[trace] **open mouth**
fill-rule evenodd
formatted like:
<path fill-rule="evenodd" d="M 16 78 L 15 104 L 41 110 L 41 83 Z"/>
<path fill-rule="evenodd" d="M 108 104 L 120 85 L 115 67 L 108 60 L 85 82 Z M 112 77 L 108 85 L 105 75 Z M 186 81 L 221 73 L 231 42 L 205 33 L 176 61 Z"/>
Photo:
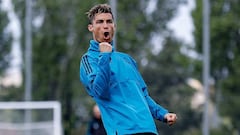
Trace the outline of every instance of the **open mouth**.
<path fill-rule="evenodd" d="M 109 34 L 109 32 L 104 32 L 104 37 L 107 38 Z"/>

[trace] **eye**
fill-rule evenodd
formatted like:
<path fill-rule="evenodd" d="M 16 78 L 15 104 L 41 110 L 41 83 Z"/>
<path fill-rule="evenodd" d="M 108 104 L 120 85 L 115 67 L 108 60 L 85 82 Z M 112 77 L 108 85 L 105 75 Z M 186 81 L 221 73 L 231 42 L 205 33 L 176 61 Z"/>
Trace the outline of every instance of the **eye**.
<path fill-rule="evenodd" d="M 97 20 L 96 23 L 98 24 L 103 23 L 103 20 Z"/>
<path fill-rule="evenodd" d="M 107 20 L 107 23 L 113 23 L 113 20 Z"/>

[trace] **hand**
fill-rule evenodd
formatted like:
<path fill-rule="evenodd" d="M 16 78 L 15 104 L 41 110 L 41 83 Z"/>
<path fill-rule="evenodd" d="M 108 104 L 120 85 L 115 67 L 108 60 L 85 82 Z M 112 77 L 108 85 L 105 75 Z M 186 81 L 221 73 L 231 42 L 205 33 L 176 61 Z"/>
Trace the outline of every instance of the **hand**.
<path fill-rule="evenodd" d="M 99 44 L 100 53 L 101 52 L 112 52 L 112 48 L 111 44 L 110 44 L 107 42 L 103 42 Z"/>
<path fill-rule="evenodd" d="M 177 119 L 177 115 L 174 113 L 167 113 L 164 117 L 165 120 L 166 118 L 166 121 L 169 126 L 173 125 L 176 121 Z"/>

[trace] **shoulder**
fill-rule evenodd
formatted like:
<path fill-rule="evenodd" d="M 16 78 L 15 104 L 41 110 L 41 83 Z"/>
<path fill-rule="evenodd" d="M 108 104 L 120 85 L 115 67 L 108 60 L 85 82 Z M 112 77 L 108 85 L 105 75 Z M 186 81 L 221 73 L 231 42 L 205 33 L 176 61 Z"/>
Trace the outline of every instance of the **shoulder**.
<path fill-rule="evenodd" d="M 92 53 L 93 52 L 88 52 L 84 54 L 83 54 L 81 58 L 81 64 L 82 62 L 91 61 L 98 60 L 98 54 Z"/>
<path fill-rule="evenodd" d="M 126 58 L 133 59 L 129 54 L 121 52 L 114 52 L 117 54 L 122 57 Z"/>
<path fill-rule="evenodd" d="M 117 55 L 121 55 L 119 56 L 123 58 L 127 61 L 129 62 L 127 63 L 130 63 L 134 65 L 135 66 L 137 66 L 137 63 L 134 58 L 130 55 L 126 53 L 120 52 L 115 52 L 119 54 Z"/>

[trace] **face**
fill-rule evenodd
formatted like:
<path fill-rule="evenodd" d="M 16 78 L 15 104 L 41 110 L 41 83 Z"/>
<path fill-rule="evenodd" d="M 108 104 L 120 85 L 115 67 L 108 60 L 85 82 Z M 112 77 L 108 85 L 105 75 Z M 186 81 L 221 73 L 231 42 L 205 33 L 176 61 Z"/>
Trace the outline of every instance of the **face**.
<path fill-rule="evenodd" d="M 99 13 L 101 14 L 96 14 L 92 22 L 93 23 L 88 25 L 88 30 L 93 33 L 93 36 L 94 40 L 98 41 L 99 43 L 104 42 L 111 42 L 113 38 L 115 29 L 115 27 L 112 15 L 109 13 Z"/>

